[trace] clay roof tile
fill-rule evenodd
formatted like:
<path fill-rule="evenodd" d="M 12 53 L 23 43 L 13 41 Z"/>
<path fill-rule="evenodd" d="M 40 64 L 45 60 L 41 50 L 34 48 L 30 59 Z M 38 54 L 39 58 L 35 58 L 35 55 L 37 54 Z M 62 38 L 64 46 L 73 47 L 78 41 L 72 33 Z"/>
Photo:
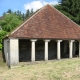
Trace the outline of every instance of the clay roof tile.
<path fill-rule="evenodd" d="M 47 5 L 42 8 L 27 20 L 22 24 L 15 30 L 11 33 L 9 37 L 22 38 L 44 38 L 59 39 L 80 39 L 80 26 L 78 25 L 74 22 L 59 11 L 50 5 Z"/>

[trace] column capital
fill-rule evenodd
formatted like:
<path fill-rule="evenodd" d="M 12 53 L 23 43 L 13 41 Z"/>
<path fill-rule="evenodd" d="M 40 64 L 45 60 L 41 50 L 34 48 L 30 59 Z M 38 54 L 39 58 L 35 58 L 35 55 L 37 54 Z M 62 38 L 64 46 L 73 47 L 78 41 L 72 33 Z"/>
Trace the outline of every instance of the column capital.
<path fill-rule="evenodd" d="M 46 42 L 50 42 L 50 40 L 46 39 L 47 40 L 43 40 Z"/>
<path fill-rule="evenodd" d="M 69 40 L 69 42 L 74 42 L 76 40 Z"/>
<path fill-rule="evenodd" d="M 36 39 L 31 39 L 32 42 L 36 42 L 38 40 Z"/>
<path fill-rule="evenodd" d="M 62 42 L 62 40 L 56 40 L 56 42 Z"/>

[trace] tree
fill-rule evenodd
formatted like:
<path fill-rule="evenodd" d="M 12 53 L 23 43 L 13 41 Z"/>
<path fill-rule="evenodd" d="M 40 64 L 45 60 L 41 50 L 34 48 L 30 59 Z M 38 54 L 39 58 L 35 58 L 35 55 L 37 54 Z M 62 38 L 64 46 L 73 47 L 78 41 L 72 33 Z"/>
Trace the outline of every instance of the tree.
<path fill-rule="evenodd" d="M 6 31 L 0 30 L 0 50 L 2 50 L 2 40 L 5 36 L 7 33 Z"/>
<path fill-rule="evenodd" d="M 27 19 L 30 15 L 30 11 L 29 8 L 26 12 L 26 17 Z"/>
<path fill-rule="evenodd" d="M 6 14 L 4 11 L 3 16 Z"/>
<path fill-rule="evenodd" d="M 17 10 L 19 11 L 12 12 L 12 10 L 10 8 L 8 11 L 3 13 L 3 18 L 4 19 L 0 20 L 0 27 L 1 25 L 0 32 L 0 51 L 2 48 L 2 40 L 7 33 L 13 30 L 16 26 L 20 25 L 23 21 L 31 15 L 33 14 L 33 10 L 32 8 L 30 12 L 29 8 L 26 12 L 26 14 L 22 13 L 24 14 L 21 14 L 21 11 Z M 8 13 L 8 14 L 7 15 L 7 13 Z"/>
<path fill-rule="evenodd" d="M 1 25 L 3 30 L 9 32 L 12 30 L 22 22 L 22 21 L 19 16 L 16 15 L 12 13 L 11 14 L 7 14 L 5 15 L 3 20 L 0 21 L 0 25 Z"/>
<path fill-rule="evenodd" d="M 10 9 L 8 9 L 7 13 L 12 13 L 12 10 Z"/>
<path fill-rule="evenodd" d="M 78 24 L 80 24 L 80 0 L 61 0 L 60 2 L 61 4 L 55 6 L 55 8 L 56 8 L 66 15 L 67 16 Z"/>
<path fill-rule="evenodd" d="M 34 12 L 32 8 L 30 14 L 32 15 Z"/>
<path fill-rule="evenodd" d="M 23 22 L 25 19 L 25 14 L 23 12 L 22 17 Z"/>

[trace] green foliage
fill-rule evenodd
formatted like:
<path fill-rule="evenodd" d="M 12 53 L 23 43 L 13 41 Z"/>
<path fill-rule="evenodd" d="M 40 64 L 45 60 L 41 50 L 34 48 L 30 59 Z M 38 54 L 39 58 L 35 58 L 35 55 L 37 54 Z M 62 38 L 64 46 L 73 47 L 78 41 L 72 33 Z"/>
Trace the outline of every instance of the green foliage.
<path fill-rule="evenodd" d="M 30 14 L 33 14 L 34 12 L 32 8 Z"/>
<path fill-rule="evenodd" d="M 13 13 L 11 9 L 8 9 L 7 13 Z"/>
<path fill-rule="evenodd" d="M 29 8 L 26 12 L 26 17 L 29 17 L 30 16 L 30 12 Z"/>
<path fill-rule="evenodd" d="M 78 24 L 80 24 L 80 0 L 61 0 L 61 4 L 55 6 L 55 8 L 56 8 L 62 12 L 64 14 L 74 21 Z"/>
<path fill-rule="evenodd" d="M 6 31 L 0 30 L 0 51 L 2 48 L 2 40 L 5 36 L 7 33 Z"/>
<path fill-rule="evenodd" d="M 2 43 L 2 39 L 4 38 L 7 33 L 6 31 L 0 30 L 0 43 Z"/>
<path fill-rule="evenodd" d="M 22 17 L 23 22 L 25 19 L 25 14 L 23 12 Z"/>
<path fill-rule="evenodd" d="M 33 14 L 33 9 L 30 10 L 32 11 L 28 10 L 27 10 L 25 14 L 23 14 L 25 13 L 21 14 L 21 11 L 18 10 L 14 12 L 13 13 L 11 9 L 8 9 L 8 11 L 3 13 L 3 18 L 4 19 L 0 20 L 0 25 L 2 29 L 1 31 L 0 29 L 0 51 L 2 48 L 2 40 L 7 33 L 8 32 L 12 31 L 15 27 L 21 24 L 22 22 L 23 21 L 27 18 L 32 14 Z"/>
<path fill-rule="evenodd" d="M 27 18 L 31 16 L 34 12 L 33 13 L 33 9 L 29 10 L 29 8 L 26 12 L 25 17 Z"/>
<path fill-rule="evenodd" d="M 2 44 L 0 44 L 0 50 L 2 50 Z"/>
<path fill-rule="evenodd" d="M 9 10 L 5 13 L 4 11 L 3 18 L 4 16 L 3 20 L 0 20 L 0 27 L 1 25 L 3 30 L 8 32 L 12 31 L 15 27 L 21 24 L 22 22 L 23 21 L 27 18 L 32 14 L 33 14 L 33 9 L 29 10 L 29 8 L 24 15 L 24 13 L 22 14 L 21 15 L 21 11 L 18 10 L 14 12 L 13 13 L 11 9 L 7 9 Z"/>
<path fill-rule="evenodd" d="M 19 16 L 16 15 L 12 13 L 13 14 L 7 14 L 5 15 L 3 20 L 0 21 L 0 25 L 1 25 L 3 30 L 9 32 L 12 30 L 22 22 L 22 20 L 20 20 Z"/>

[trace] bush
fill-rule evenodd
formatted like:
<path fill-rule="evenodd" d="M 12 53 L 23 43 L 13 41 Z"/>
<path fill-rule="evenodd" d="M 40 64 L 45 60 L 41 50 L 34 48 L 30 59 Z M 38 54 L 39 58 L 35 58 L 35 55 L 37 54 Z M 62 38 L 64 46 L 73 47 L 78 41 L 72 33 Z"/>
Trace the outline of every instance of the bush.
<path fill-rule="evenodd" d="M 0 50 L 2 50 L 2 44 L 0 44 Z"/>
<path fill-rule="evenodd" d="M 6 31 L 0 30 L 0 50 L 2 50 L 2 40 L 5 36 L 7 33 Z"/>

